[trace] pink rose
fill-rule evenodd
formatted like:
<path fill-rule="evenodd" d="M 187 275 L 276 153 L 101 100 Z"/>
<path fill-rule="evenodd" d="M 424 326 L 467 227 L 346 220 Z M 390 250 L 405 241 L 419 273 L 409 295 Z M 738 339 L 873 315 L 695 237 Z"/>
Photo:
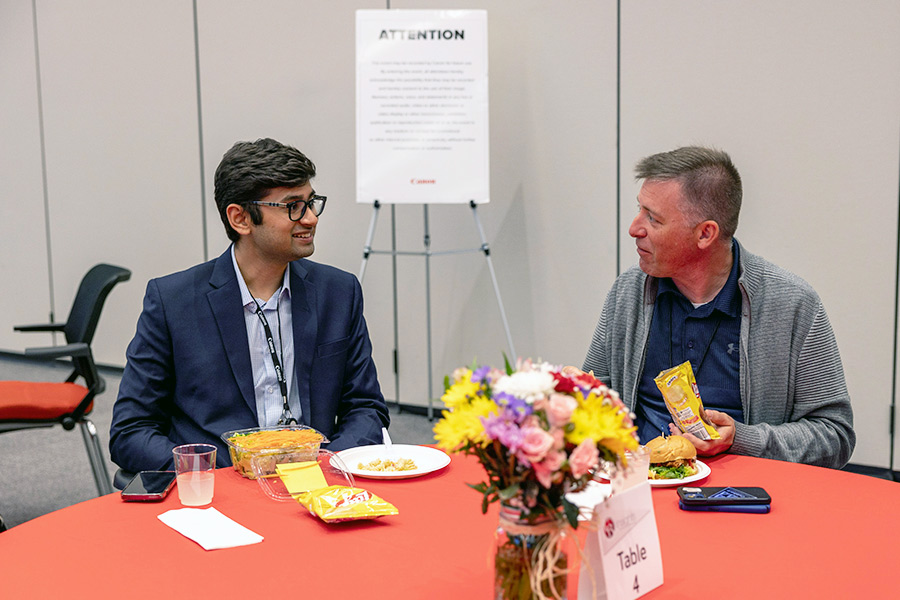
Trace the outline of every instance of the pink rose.
<path fill-rule="evenodd" d="M 574 449 L 569 457 L 569 463 L 572 473 L 575 478 L 579 478 L 585 475 L 598 464 L 599 456 L 599 452 L 595 443 L 592 439 L 586 438 Z"/>
<path fill-rule="evenodd" d="M 545 488 L 550 488 L 553 482 L 554 475 L 558 473 L 565 459 L 565 452 L 554 451 L 548 453 L 542 461 L 533 465 L 534 472 L 540 484 Z"/>
<path fill-rule="evenodd" d="M 543 460 L 548 451 L 552 448 L 555 440 L 554 437 L 539 427 L 530 426 L 522 427 L 522 432 L 523 436 L 517 456 L 532 465 Z"/>
<path fill-rule="evenodd" d="M 565 431 L 561 428 L 556 428 L 551 432 L 555 440 L 553 448 L 557 450 L 562 450 L 565 446 Z"/>
<path fill-rule="evenodd" d="M 552 427 L 561 427 L 568 423 L 574 410 L 577 406 L 577 401 L 570 396 L 562 394 L 555 393 L 550 396 L 547 408 L 547 415 L 549 422 Z"/>

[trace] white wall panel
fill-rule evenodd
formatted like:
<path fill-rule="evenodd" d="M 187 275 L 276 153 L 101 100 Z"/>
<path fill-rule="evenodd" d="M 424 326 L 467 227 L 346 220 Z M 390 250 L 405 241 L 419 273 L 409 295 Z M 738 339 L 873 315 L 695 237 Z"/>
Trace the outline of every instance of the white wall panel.
<path fill-rule="evenodd" d="M 898 135 L 900 128 L 900 4 L 888 1 L 859 4 L 804 2 L 717 3 L 697 0 L 675 3 L 660 1 L 622 4 L 622 177 L 630 177 L 633 164 L 642 156 L 692 143 L 715 145 L 730 152 L 744 179 L 744 202 L 738 238 L 751 250 L 805 277 L 821 294 L 839 341 L 853 404 L 859 439 L 853 461 L 861 464 L 886 465 L 888 444 L 887 413 L 891 393 L 892 345 L 893 291 L 897 217 Z M 626 238 L 622 255 L 628 264 L 635 263 L 633 243 Z M 623 189 L 623 206 L 631 207 L 638 187 Z M 625 210 L 621 226 L 624 232 L 634 212 Z"/>
<path fill-rule="evenodd" d="M 133 270 L 132 280 L 112 290 L 94 341 L 94 355 L 99 362 L 124 365 L 124 351 L 134 331 L 147 279 L 189 266 L 202 258 L 192 12 L 190 3 L 173 0 L 154 2 L 119 2 L 115 0 L 86 0 L 78 3 L 38 2 L 38 21 L 43 85 L 52 250 L 57 310 L 65 318 L 81 276 L 96 262 L 110 262 Z"/>
<path fill-rule="evenodd" d="M 49 322 L 51 309 L 41 168 L 39 121 L 32 4 L 30 0 L 10 0 L 0 3 L 0 221 L 3 225 L 3 236 L 0 245 L 0 276 L 4 300 L 0 318 L 0 349 L 19 351 L 26 347 L 49 345 L 52 340 L 49 334 L 21 333 L 13 331 L 13 325 Z"/>
<path fill-rule="evenodd" d="M 316 259 L 355 271 L 369 213 L 354 203 L 354 13 L 357 3 L 293 2 L 286 0 L 250 4 L 245 2 L 201 0 L 198 4 L 202 95 L 210 258 L 216 257 L 229 245 L 213 199 L 213 174 L 224 152 L 236 141 L 270 137 L 299 148 L 316 163 L 319 174 L 315 181 L 316 189 L 330 198 L 317 235 Z"/>

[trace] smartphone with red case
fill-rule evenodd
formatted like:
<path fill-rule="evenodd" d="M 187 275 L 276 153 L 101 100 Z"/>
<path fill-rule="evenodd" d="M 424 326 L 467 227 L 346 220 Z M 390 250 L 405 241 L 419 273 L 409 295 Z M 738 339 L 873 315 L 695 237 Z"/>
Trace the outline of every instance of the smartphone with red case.
<path fill-rule="evenodd" d="M 172 471 L 141 471 L 128 483 L 121 493 L 122 499 L 126 501 L 161 501 L 170 492 L 176 481 L 176 473 Z"/>

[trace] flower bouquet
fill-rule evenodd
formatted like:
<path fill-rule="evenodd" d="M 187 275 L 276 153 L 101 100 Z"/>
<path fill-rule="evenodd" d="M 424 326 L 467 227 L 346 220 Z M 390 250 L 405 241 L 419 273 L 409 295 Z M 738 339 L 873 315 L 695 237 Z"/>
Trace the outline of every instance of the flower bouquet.
<path fill-rule="evenodd" d="M 483 495 L 482 512 L 486 512 L 490 503 L 500 501 L 500 531 L 495 559 L 496 593 L 498 598 L 560 598 L 565 595 L 566 555 L 559 549 L 566 524 L 577 528 L 578 508 L 566 499 L 566 494 L 585 489 L 602 460 L 624 465 L 626 450 L 635 450 L 639 444 L 629 412 L 617 395 L 592 375 L 521 359 L 514 368 L 505 360 L 505 372 L 486 366 L 458 369 L 446 379 L 443 400 L 447 408 L 433 430 L 440 449 L 477 456 L 486 471 L 487 481 L 469 485 Z"/>

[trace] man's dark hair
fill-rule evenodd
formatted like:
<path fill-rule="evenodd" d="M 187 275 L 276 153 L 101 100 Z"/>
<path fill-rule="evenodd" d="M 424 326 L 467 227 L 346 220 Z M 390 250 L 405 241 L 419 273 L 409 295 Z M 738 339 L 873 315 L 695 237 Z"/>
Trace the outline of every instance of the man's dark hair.
<path fill-rule="evenodd" d="M 228 238 L 233 242 L 239 240 L 239 235 L 229 224 L 226 212 L 227 205 L 236 204 L 248 211 L 253 224 L 258 225 L 262 222 L 262 215 L 258 206 L 251 203 L 265 197 L 271 189 L 281 187 L 298 187 L 304 185 L 316 175 L 315 165 L 301 151 L 265 137 L 254 142 L 237 142 L 224 155 L 216 171 L 214 181 L 214 198 Z"/>
<path fill-rule="evenodd" d="M 680 181 L 684 197 L 690 207 L 691 215 L 698 221 L 712 220 L 718 223 L 723 241 L 730 241 L 737 228 L 742 198 L 742 185 L 740 176 L 729 155 L 724 151 L 702 147 L 689 146 L 650 156 L 639 161 L 635 169 L 636 179 L 655 180 L 675 180 Z"/>

